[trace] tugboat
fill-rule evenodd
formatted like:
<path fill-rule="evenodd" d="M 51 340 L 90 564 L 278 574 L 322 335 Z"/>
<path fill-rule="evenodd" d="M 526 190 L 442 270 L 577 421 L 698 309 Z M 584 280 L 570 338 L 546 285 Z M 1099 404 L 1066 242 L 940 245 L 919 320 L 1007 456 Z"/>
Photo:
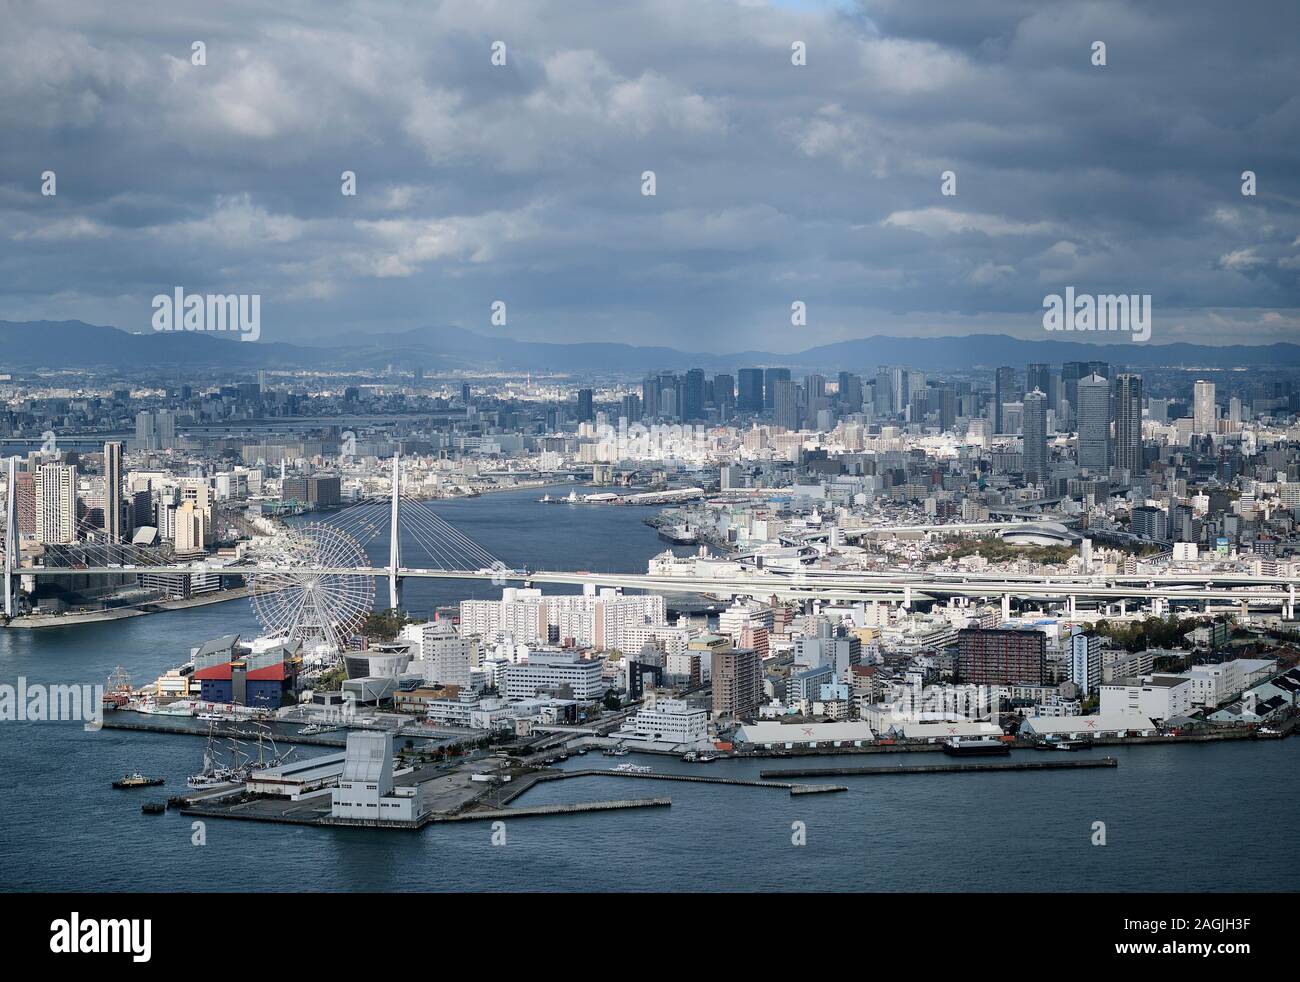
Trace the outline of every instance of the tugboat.
<path fill-rule="evenodd" d="M 126 775 L 121 779 L 113 781 L 110 786 L 115 789 L 131 789 L 145 787 L 158 786 L 164 784 L 164 778 L 146 777 L 138 771 Z"/>
<path fill-rule="evenodd" d="M 166 810 L 166 804 L 159 802 L 149 802 L 142 805 L 142 813 L 147 814 L 163 814 Z"/>

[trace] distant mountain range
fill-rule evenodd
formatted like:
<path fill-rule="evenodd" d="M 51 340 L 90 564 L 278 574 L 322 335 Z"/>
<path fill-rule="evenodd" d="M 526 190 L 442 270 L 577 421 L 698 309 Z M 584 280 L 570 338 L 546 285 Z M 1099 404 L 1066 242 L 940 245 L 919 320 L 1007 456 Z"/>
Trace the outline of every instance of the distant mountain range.
<path fill-rule="evenodd" d="M 345 334 L 323 337 L 309 343 L 241 342 L 230 335 L 177 332 L 132 333 L 77 321 L 0 321 L 0 370 L 72 369 L 217 368 L 381 369 L 388 365 L 421 366 L 429 374 L 452 369 L 628 373 L 697 367 L 712 371 L 772 366 L 806 369 L 867 371 L 881 364 L 904 365 L 927 371 L 1083 360 L 1101 360 L 1134 368 L 1175 367 L 1215 369 L 1300 366 L 1300 344 L 1210 346 L 1182 343 L 1164 345 L 1127 342 L 1104 344 L 1051 340 L 1029 341 L 998 334 L 932 338 L 871 337 L 814 347 L 791 355 L 751 350 L 729 354 L 691 353 L 672 348 L 605 342 L 556 343 L 523 341 L 446 326 L 375 335 Z"/>

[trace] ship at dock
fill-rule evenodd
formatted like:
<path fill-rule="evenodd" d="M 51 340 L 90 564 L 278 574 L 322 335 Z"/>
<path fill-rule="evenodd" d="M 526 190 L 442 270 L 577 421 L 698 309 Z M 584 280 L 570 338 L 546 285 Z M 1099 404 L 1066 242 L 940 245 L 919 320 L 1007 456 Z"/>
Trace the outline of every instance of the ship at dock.
<path fill-rule="evenodd" d="M 244 744 L 232 737 L 229 741 L 229 755 L 223 754 L 217 742 L 214 723 L 209 729 L 207 745 L 204 752 L 202 769 L 187 779 L 187 786 L 196 791 L 227 785 L 247 782 L 253 771 L 281 765 L 294 753 L 292 748 L 282 753 L 278 753 L 268 727 L 262 726 L 257 733 L 258 751 L 256 758 L 243 750 Z M 264 744 L 269 742 L 270 746 L 269 755 Z"/>
<path fill-rule="evenodd" d="M 943 753 L 953 756 L 1004 756 L 1010 754 L 1010 747 L 1004 742 L 992 739 L 975 739 L 963 740 L 953 739 L 946 741 L 943 745 Z"/>
<path fill-rule="evenodd" d="M 673 545 L 694 545 L 699 542 L 699 532 L 688 525 L 669 525 L 660 527 L 658 531 L 659 538 Z"/>

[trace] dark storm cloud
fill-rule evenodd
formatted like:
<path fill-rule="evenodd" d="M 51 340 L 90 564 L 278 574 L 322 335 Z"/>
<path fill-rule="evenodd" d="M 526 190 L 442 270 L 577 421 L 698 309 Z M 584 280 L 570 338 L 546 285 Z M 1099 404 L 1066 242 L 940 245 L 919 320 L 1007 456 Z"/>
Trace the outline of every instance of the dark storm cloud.
<path fill-rule="evenodd" d="M 172 289 L 263 294 L 264 336 L 272 340 L 450 322 L 486 331 L 491 301 L 507 301 L 511 337 L 665 342 L 687 347 L 788 349 L 873 333 L 1003 331 L 1041 337 L 1041 297 L 1062 289 L 1153 294 L 1156 340 L 1271 341 L 1300 335 L 1300 74 L 1294 2 L 1252 3 L 1248 16 L 1224 2 L 1110 3 L 873 0 L 860 4 L 691 0 L 329 4 L 0 2 L 0 224 L 0 318 L 74 317 L 145 330 L 152 295 Z M 809 326 L 790 328 L 789 304 L 808 302 Z M 1240 173 L 1258 172 L 1259 196 L 1241 196 Z M 358 196 L 339 194 L 341 171 L 357 172 Z M 57 197 L 38 194 L 44 170 L 58 173 Z M 942 171 L 957 172 L 957 197 L 939 195 Z M 807 67 L 790 65 L 791 42 L 807 43 Z M 656 171 L 658 195 L 640 195 L 642 171 Z M 506 67 L 489 63 L 494 40 L 508 44 Z M 191 65 L 191 42 L 207 43 L 207 66 Z M 1090 45 L 1106 42 L 1107 66 L 1090 65 Z"/>

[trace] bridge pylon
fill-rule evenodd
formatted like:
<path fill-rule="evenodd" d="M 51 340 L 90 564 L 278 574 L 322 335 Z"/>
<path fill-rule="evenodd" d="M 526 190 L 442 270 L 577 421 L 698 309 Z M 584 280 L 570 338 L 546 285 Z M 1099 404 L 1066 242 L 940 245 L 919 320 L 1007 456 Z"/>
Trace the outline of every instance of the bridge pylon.
<path fill-rule="evenodd" d="M 390 552 L 388 570 L 390 609 L 399 609 L 401 600 L 401 585 L 398 573 L 400 565 L 399 510 L 400 486 L 400 448 L 394 452 L 390 517 Z"/>
<path fill-rule="evenodd" d="M 13 579 L 14 573 L 19 567 L 20 557 L 20 532 L 17 507 L 16 481 L 18 458 L 12 455 L 7 461 L 7 486 L 5 524 L 4 577 L 4 613 L 7 618 L 13 618 L 15 611 L 15 595 Z"/>

